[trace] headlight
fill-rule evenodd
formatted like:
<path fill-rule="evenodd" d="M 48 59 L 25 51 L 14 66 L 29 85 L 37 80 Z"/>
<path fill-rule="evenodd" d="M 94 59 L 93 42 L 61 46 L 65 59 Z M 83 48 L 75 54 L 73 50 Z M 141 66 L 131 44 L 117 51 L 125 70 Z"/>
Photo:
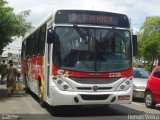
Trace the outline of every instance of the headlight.
<path fill-rule="evenodd" d="M 53 80 L 53 81 L 58 88 L 63 91 L 73 91 L 72 87 L 66 82 L 65 81 L 60 79 L 60 78 L 55 79 L 57 80 Z"/>
<path fill-rule="evenodd" d="M 132 81 L 128 79 L 126 80 L 122 83 L 116 88 L 116 91 L 124 91 L 130 88 L 128 87 L 131 87 L 132 83 L 131 84 Z"/>

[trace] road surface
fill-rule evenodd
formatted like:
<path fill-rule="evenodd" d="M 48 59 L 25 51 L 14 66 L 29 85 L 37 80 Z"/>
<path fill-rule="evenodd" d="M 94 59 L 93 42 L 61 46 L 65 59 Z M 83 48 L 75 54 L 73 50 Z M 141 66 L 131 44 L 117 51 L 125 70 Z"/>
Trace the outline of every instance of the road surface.
<path fill-rule="evenodd" d="M 156 109 L 152 109 L 146 108 L 144 102 L 141 100 L 133 101 L 132 104 L 122 105 L 116 105 L 116 104 L 108 106 L 81 106 L 57 107 L 59 108 L 52 107 L 44 108 L 40 107 L 39 103 L 37 98 L 33 93 L 27 94 L 23 91 L 16 92 L 13 97 L 7 97 L 7 94 L 6 85 L 0 85 L 0 119 L 6 120 L 4 119 L 8 118 L 13 119 L 24 120 L 70 120 L 105 120 L 109 119 L 111 120 L 115 120 L 136 119 L 144 118 L 145 120 L 148 119 L 154 120 L 156 119 L 160 119 L 160 107 L 156 107 Z"/>

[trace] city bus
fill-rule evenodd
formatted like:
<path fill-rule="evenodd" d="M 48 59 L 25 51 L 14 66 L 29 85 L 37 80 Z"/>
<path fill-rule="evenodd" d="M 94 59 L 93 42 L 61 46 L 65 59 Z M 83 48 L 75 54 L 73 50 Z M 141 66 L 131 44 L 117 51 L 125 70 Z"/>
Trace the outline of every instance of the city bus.
<path fill-rule="evenodd" d="M 80 105 L 98 105 L 121 104 L 128 104 L 132 102 L 132 95 L 133 91 L 132 82 L 133 67 L 132 63 L 132 59 L 137 53 L 137 40 L 136 35 L 133 35 L 129 20 L 127 16 L 123 14 L 102 11 L 90 10 L 68 10 L 62 9 L 60 10 L 56 10 L 24 37 L 22 44 L 21 60 L 22 66 L 22 76 L 26 91 L 31 91 L 38 96 L 40 105 L 43 107 L 47 104 L 51 106 Z"/>

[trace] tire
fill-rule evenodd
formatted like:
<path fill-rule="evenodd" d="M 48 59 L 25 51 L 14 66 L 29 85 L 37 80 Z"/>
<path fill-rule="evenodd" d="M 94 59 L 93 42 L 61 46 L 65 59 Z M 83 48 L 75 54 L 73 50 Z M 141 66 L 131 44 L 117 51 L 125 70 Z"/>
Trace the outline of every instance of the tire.
<path fill-rule="evenodd" d="M 152 93 L 149 91 L 148 90 L 145 94 L 145 104 L 147 108 L 155 108 L 156 102 L 155 104 L 154 99 Z"/>
<path fill-rule="evenodd" d="M 30 94 L 31 91 L 30 90 L 27 83 L 27 79 L 25 75 L 24 80 L 24 87 L 25 85 L 24 89 L 27 94 Z"/>
<path fill-rule="evenodd" d="M 47 103 L 44 101 L 43 100 L 42 90 L 42 86 L 39 86 L 38 95 L 39 99 L 39 103 L 42 108 L 46 108 L 47 107 Z"/>
<path fill-rule="evenodd" d="M 29 88 L 25 88 L 25 92 L 28 94 L 30 94 L 30 92 L 31 92 Z"/>

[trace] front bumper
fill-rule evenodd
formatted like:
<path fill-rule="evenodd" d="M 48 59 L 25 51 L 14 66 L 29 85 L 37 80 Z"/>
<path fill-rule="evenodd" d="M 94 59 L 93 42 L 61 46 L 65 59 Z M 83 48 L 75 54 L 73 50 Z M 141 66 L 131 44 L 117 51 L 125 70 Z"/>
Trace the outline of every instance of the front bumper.
<path fill-rule="evenodd" d="M 94 105 L 103 104 L 128 104 L 132 102 L 132 94 L 133 90 L 131 86 L 128 90 L 124 91 L 105 92 L 76 92 L 62 91 L 60 90 L 56 87 L 51 87 L 50 90 L 50 103 L 48 103 L 52 106 L 65 105 L 87 105 L 96 104 Z"/>
<path fill-rule="evenodd" d="M 138 98 L 144 98 L 145 90 L 138 89 L 134 89 L 133 92 L 133 97 Z"/>

